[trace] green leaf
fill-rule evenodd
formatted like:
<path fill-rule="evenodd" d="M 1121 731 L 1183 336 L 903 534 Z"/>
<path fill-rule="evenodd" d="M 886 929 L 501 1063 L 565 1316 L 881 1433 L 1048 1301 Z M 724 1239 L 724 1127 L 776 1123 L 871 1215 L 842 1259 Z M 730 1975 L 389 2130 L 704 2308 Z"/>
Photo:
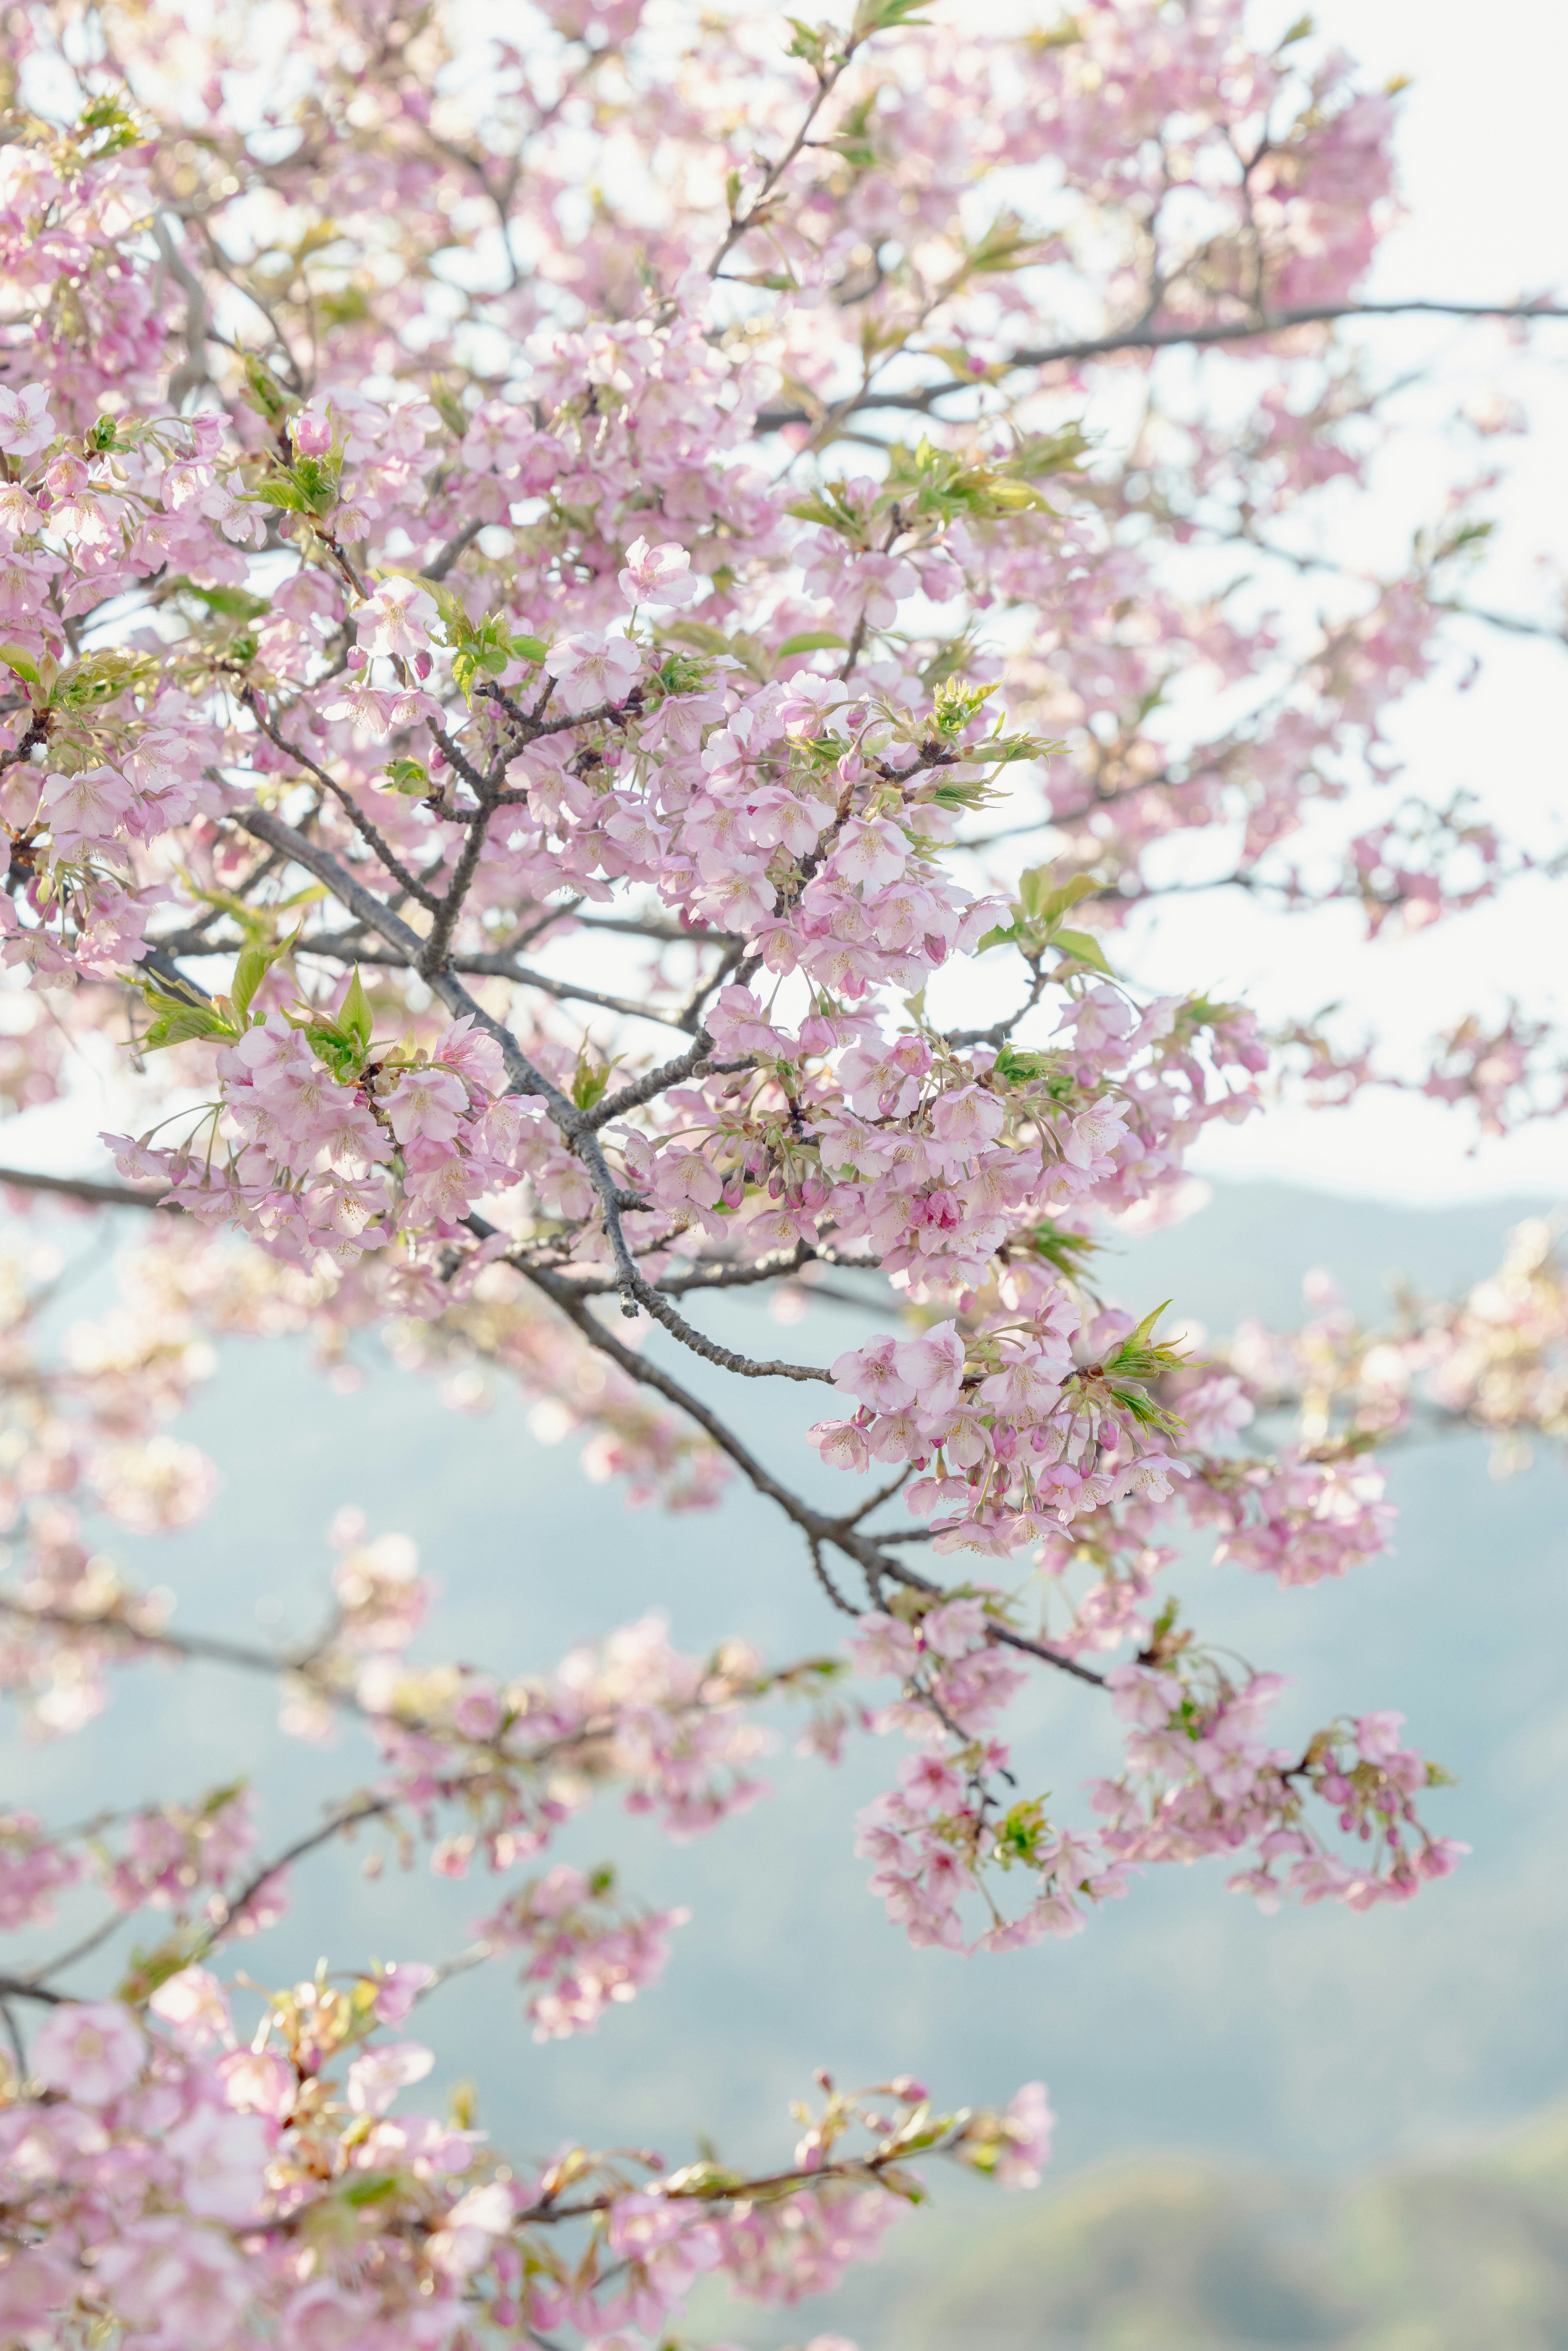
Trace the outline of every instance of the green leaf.
<path fill-rule="evenodd" d="M 977 954 L 983 954 L 995 946 L 1014 943 L 1019 937 L 1019 926 L 1015 924 L 1003 927 L 995 927 L 983 935 L 978 942 L 975 950 Z"/>
<path fill-rule="evenodd" d="M 1059 1066 L 1058 1057 L 1048 1052 L 1021 1050 L 1009 1043 L 998 1053 L 993 1065 L 995 1072 L 1010 1084 L 1036 1084 L 1053 1074 Z"/>
<path fill-rule="evenodd" d="M 340 2191 L 343 2202 L 356 2209 L 371 2205 L 385 2199 L 396 2192 L 399 2186 L 399 2175 L 395 2173 L 371 2175 L 354 2181 Z"/>
<path fill-rule="evenodd" d="M 291 948 L 298 935 L 298 930 L 290 938 L 269 946 L 255 940 L 243 949 L 237 958 L 230 995 L 237 1019 L 244 1024 L 257 989 L 272 965 Z"/>
<path fill-rule="evenodd" d="M 879 2185 L 914 2206 L 925 2201 L 927 2192 L 918 2175 L 890 2166 L 879 2169 L 877 2176 Z"/>
<path fill-rule="evenodd" d="M 171 588 L 197 601 L 214 615 L 244 621 L 256 620 L 270 609 L 267 599 L 235 587 L 200 585 L 184 578 L 171 583 Z"/>
<path fill-rule="evenodd" d="M 544 640 L 530 635 L 514 635 L 509 640 L 509 648 L 513 658 L 535 664 L 542 662 L 550 649 Z"/>
<path fill-rule="evenodd" d="M 614 1070 L 622 1057 L 609 1061 L 593 1061 L 590 1045 L 585 1042 L 579 1054 L 570 1090 L 573 1102 L 580 1110 L 591 1110 L 605 1094 Z"/>
<path fill-rule="evenodd" d="M 101 648 L 90 652 L 61 678 L 51 697 L 64 708 L 77 710 L 106 705 L 125 691 L 146 691 L 156 682 L 158 664 L 152 654 L 114 648 Z"/>
<path fill-rule="evenodd" d="M 92 153 L 95 162 L 146 141 L 149 135 L 135 117 L 113 97 L 105 93 L 89 100 L 75 125 L 78 133 L 92 135 L 96 141 Z"/>
<path fill-rule="evenodd" d="M 407 757 L 388 760 L 382 772 L 394 791 L 413 797 L 426 797 L 433 789 L 428 770 L 421 761 Z"/>
<path fill-rule="evenodd" d="M 1123 1343 L 1117 1356 L 1112 1360 L 1117 1363 L 1135 1350 L 1140 1351 L 1148 1348 L 1155 1328 L 1162 1315 L 1168 1310 L 1172 1301 L 1168 1299 L 1146 1315 Z"/>
<path fill-rule="evenodd" d="M 318 1018 L 303 1021 L 293 1015 L 287 1015 L 303 1035 L 310 1050 L 330 1069 L 340 1082 L 348 1082 L 363 1058 L 362 1051 L 354 1039 L 334 1021 Z"/>
<path fill-rule="evenodd" d="M 791 16 L 785 19 L 793 29 L 794 37 L 786 54 L 802 59 L 818 68 L 821 65 L 829 45 L 834 37 L 833 28 L 827 26 L 810 26 L 799 18 Z M 738 175 L 735 175 L 736 184 L 731 202 L 732 206 L 739 192 Z"/>
<path fill-rule="evenodd" d="M 997 689 L 996 684 L 972 685 L 956 674 L 942 682 L 934 696 L 934 721 L 938 733 L 954 737 L 969 724 L 985 702 Z"/>
<path fill-rule="evenodd" d="M 275 430 L 282 423 L 294 404 L 269 367 L 255 353 L 246 352 L 241 357 L 247 389 L 242 397 Z"/>
<path fill-rule="evenodd" d="M 852 25 L 851 41 L 857 45 L 877 33 L 900 28 L 928 25 L 931 20 L 915 15 L 915 10 L 925 4 L 925 0 L 860 0 Z"/>
<path fill-rule="evenodd" d="M 1028 870 L 1019 879 L 1019 899 L 1026 911 L 1038 919 L 1049 923 L 1053 922 L 1082 898 L 1093 893 L 1099 885 L 1086 874 L 1074 874 L 1067 883 L 1055 888 L 1051 887 L 1052 866 L 1046 865 Z"/>
<path fill-rule="evenodd" d="M 993 1856 L 1005 1869 L 1018 1863 L 1038 1867 L 1041 1840 L 1051 1832 L 1041 1799 L 1017 1802 L 995 1825 Z"/>
<path fill-rule="evenodd" d="M 253 944 L 243 949 L 236 960 L 230 995 L 237 1016 L 244 1019 L 258 987 L 269 968 L 272 957 L 265 947 Z"/>
<path fill-rule="evenodd" d="M 256 495 L 259 501 L 287 511 L 302 513 L 308 510 L 301 492 L 291 477 L 285 475 L 265 481 L 260 485 Z"/>
<path fill-rule="evenodd" d="M 190 1929 L 175 1932 L 149 1952 L 137 1946 L 132 1949 L 128 1970 L 117 1988 L 115 1997 L 131 2006 L 144 2003 L 162 1985 L 191 1964 L 194 1937 Z"/>
<path fill-rule="evenodd" d="M 0 661 L 28 684 L 41 684 L 40 674 L 33 656 L 18 644 L 0 644 Z"/>
<path fill-rule="evenodd" d="M 716 655 L 729 653 L 731 649 L 729 641 L 721 631 L 706 623 L 689 621 L 667 625 L 664 631 L 664 634 L 705 653 Z"/>
<path fill-rule="evenodd" d="M 1114 976 L 1097 941 L 1092 935 L 1072 929 L 1062 929 L 1053 932 L 1051 942 L 1051 946 L 1071 959 L 1087 965 L 1107 977 Z"/>
<path fill-rule="evenodd" d="M 1083 1261 L 1100 1250 L 1104 1245 L 1047 1218 L 1020 1237 L 1027 1246 L 1053 1264 L 1069 1278 L 1082 1281 L 1088 1269 Z"/>
<path fill-rule="evenodd" d="M 792 636 L 777 649 L 776 657 L 779 661 L 821 650 L 847 648 L 847 640 L 841 635 L 829 632 L 807 632 Z"/>
<path fill-rule="evenodd" d="M 455 388 L 440 377 L 435 377 L 427 385 L 427 395 L 451 434 L 460 441 L 465 437 L 470 423 L 469 415 Z"/>
<path fill-rule="evenodd" d="M 350 984 L 338 1015 L 338 1025 L 356 1044 L 361 1056 L 369 1050 L 373 1029 L 373 1019 L 368 998 L 363 988 L 359 969 L 356 965 Z"/>
<path fill-rule="evenodd" d="M 221 1034 L 227 1035 L 235 1033 L 220 1014 L 205 1007 L 183 1004 L 167 998 L 149 998 L 156 1014 L 142 1040 L 144 1050 L 159 1050 L 171 1045 Z"/>

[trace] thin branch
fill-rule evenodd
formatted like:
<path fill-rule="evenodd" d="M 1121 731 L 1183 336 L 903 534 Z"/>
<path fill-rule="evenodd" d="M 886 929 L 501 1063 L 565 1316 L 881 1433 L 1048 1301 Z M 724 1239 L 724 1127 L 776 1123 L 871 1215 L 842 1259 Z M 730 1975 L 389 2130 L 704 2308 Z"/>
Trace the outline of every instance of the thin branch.
<path fill-rule="evenodd" d="M 120 1617 L 33 1605 L 0 1592 L 0 1613 L 19 1620 L 68 1632 L 88 1633 L 122 1641 L 131 1647 L 151 1650 L 183 1659 L 217 1663 L 272 1677 L 306 1672 L 309 1656 L 260 1649 L 218 1636 L 195 1634 L 171 1634 L 159 1629 L 142 1629 Z M 402 1717 L 374 1712 L 362 1707 L 351 1694 L 322 1689 L 333 1703 L 371 1719 L 403 1721 Z"/>
<path fill-rule="evenodd" d="M 119 1908 L 64 1952 L 42 1965 L 22 1980 L 34 1984 L 41 1984 L 100 1949 L 127 1920 L 129 1913 Z"/>
<path fill-rule="evenodd" d="M 0 1975 L 0 2000 L 23 1999 L 51 2006 L 68 2004 L 71 1996 L 11 1975 Z"/>
<path fill-rule="evenodd" d="M 858 1609 L 841 1594 L 828 1571 L 822 1557 L 822 1544 L 815 1535 L 808 1537 L 808 1548 L 811 1567 L 817 1581 L 832 1605 L 840 1612 L 852 1618 L 858 1618 L 863 1612 Z"/>
<path fill-rule="evenodd" d="M 435 972 L 447 967 L 450 961 L 449 948 L 486 844 L 490 808 L 486 804 L 476 813 L 445 892 L 436 904 L 432 930 L 423 948 L 418 969 L 427 985 Z"/>
<path fill-rule="evenodd" d="M 907 2160 L 907 2148 L 894 2145 L 860 2158 L 830 2158 L 810 2170 L 800 2168 L 718 2184 L 703 2180 L 661 2191 L 668 2201 L 709 2204 L 747 2201 L 793 2188 L 807 2190 L 833 2179 L 874 2184 L 888 2168 L 895 2168 Z M 612 2208 L 621 2191 L 607 2191 L 570 2204 L 559 2203 L 547 2195 L 517 2214 L 520 2225 L 536 2225 L 588 2217 Z M 926 2155 L 938 2155 L 949 2151 L 950 2140 L 921 2150 Z M 958 2137 L 967 2117 L 956 2117 L 951 2138 Z"/>
<path fill-rule="evenodd" d="M 614 1262 L 624 1314 L 634 1318 L 641 1305 L 654 1312 L 653 1293 L 634 1266 L 621 1221 L 621 1207 L 636 1196 L 621 1194 L 594 1131 L 625 1102 L 648 1100 L 661 1086 L 647 1080 L 591 1113 L 580 1109 L 525 1055 L 509 1028 L 491 1015 L 447 969 L 434 968 L 424 975 L 433 992 L 455 1018 L 468 1018 L 499 1044 L 511 1090 L 543 1100 L 552 1119 L 583 1164 L 597 1192 Z M 254 807 L 237 819 L 255 837 L 287 853 L 329 889 L 349 912 L 405 955 L 412 969 L 421 970 L 426 942 L 355 877 L 340 861 L 269 810 Z M 658 1318 L 700 1353 L 709 1353 L 707 1343 L 667 1311 Z M 667 1070 L 685 1072 L 710 1048 L 701 1035 L 687 1055 Z M 675 1082 L 674 1075 L 654 1072 L 664 1084 Z M 709 1359 L 724 1363 L 722 1352 Z"/>
<path fill-rule="evenodd" d="M 1568 319 L 1568 307 L 1546 303 L 1475 304 L 1415 299 L 1386 302 L 1352 302 L 1295 308 L 1206 326 L 1134 326 L 1095 338 L 1019 350 L 996 363 L 1000 372 L 1070 365 L 1126 353 L 1153 352 L 1170 348 L 1207 348 L 1277 336 L 1301 327 L 1350 319 L 1427 315 L 1469 319 Z M 844 416 L 881 409 L 928 413 L 946 395 L 977 390 L 975 381 L 956 378 L 907 393 L 868 392 L 842 410 Z M 761 410 L 756 421 L 758 432 L 772 432 L 792 424 L 816 424 L 820 418 L 800 406 Z"/>
<path fill-rule="evenodd" d="M 196 1961 L 214 1948 L 231 1925 L 243 1914 L 269 1884 L 291 1865 L 356 1826 L 394 1811 L 402 1797 L 387 1796 L 364 1798 L 337 1813 L 313 1831 L 305 1834 L 259 1869 L 233 1898 L 224 1897 L 222 1915 L 212 1919 L 195 1947 L 192 1961 Z"/>
<path fill-rule="evenodd" d="M 580 1001 L 622 1016 L 643 1019 L 666 1028 L 682 1028 L 685 1023 L 676 1015 L 659 1012 L 647 1003 L 614 996 L 555 977 L 517 962 L 505 952 L 450 955 L 446 967 L 456 973 L 504 978 L 517 986 L 536 988 L 560 1001 Z M 392 949 L 356 946 L 351 933 L 301 939 L 295 952 L 341 961 L 402 967 L 403 958 Z"/>
<path fill-rule="evenodd" d="M 74 1198 L 97 1206 L 123 1206 L 183 1214 L 176 1202 L 129 1185 L 75 1176 L 60 1176 L 0 1166 L 0 1187 L 45 1192 Z"/>
<path fill-rule="evenodd" d="M 710 1340 L 685 1321 L 665 1297 L 642 1275 L 634 1272 L 634 1294 L 654 1319 L 695 1354 L 737 1375 L 750 1378 L 781 1377 L 800 1382 L 819 1382 L 832 1385 L 832 1372 L 820 1367 L 798 1364 L 778 1360 L 763 1362 L 746 1357 Z"/>
<path fill-rule="evenodd" d="M 350 792 L 332 775 L 276 728 L 258 695 L 248 690 L 243 697 L 262 734 L 319 783 L 344 810 L 353 826 L 389 874 L 397 881 L 406 894 L 434 914 L 444 903 L 405 867 L 381 831 L 361 809 Z"/>
<path fill-rule="evenodd" d="M 479 519 L 469 523 L 444 546 L 429 565 L 423 568 L 418 577 L 436 582 L 444 581 L 457 560 L 476 538 L 485 526 Z"/>
<path fill-rule="evenodd" d="M 601 1101 L 586 1117 L 596 1129 L 655 1098 L 660 1093 L 695 1075 L 706 1073 L 708 1057 L 714 1050 L 713 1040 L 701 1029 L 687 1051 Z M 727 1071 L 734 1071 L 755 1066 L 750 1056 L 722 1066 Z"/>

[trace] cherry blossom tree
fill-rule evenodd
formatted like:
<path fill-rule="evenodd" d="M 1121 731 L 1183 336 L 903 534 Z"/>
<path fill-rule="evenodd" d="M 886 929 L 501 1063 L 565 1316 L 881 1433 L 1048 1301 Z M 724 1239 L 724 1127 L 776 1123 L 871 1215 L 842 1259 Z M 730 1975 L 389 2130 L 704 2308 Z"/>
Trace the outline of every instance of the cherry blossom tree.
<path fill-rule="evenodd" d="M 114 1673 L 159 1656 L 275 1677 L 288 1731 L 358 1730 L 372 1782 L 266 1853 L 236 1785 L 68 1826 L 0 1813 L 0 1925 L 35 1928 L 67 1889 L 100 1886 L 104 1925 L 0 1983 L 0 2324 L 7 2342 L 413 2346 L 662 2343 L 699 2276 L 792 2302 L 869 2252 L 935 2157 L 1029 2185 L 1050 2144 L 1040 2085 L 999 2110 L 939 2107 L 909 2079 L 821 2095 L 764 2176 L 571 2147 L 515 2168 L 472 2126 L 401 2105 L 433 2064 L 409 2020 L 465 1968 L 510 1963 L 539 2038 L 585 2032 L 658 1977 L 676 1922 L 550 1854 L 564 1823 L 602 1795 L 691 1835 L 755 1799 L 762 1716 L 791 1706 L 809 1749 L 889 1733 L 893 1783 L 855 1825 L 874 1894 L 914 1941 L 980 1955 L 1080 1931 L 1146 1866 L 1207 1860 L 1260 1902 L 1405 1903 L 1456 1866 L 1433 1766 L 1387 1708 L 1276 1742 L 1277 1676 L 1235 1669 L 1160 1589 L 1185 1541 L 1291 1587 L 1368 1567 L 1390 1537 L 1376 1447 L 1428 1421 L 1563 1437 L 1564 1283 L 1542 1229 L 1464 1301 L 1406 1301 L 1374 1332 L 1324 1294 L 1300 1334 L 1246 1329 L 1199 1364 L 1162 1316 L 1104 1305 L 1094 1255 L 1107 1227 L 1177 1209 L 1193 1142 L 1281 1088 L 1414 1084 L 1491 1128 L 1562 1106 L 1562 1044 L 1528 1010 L 1477 1011 L 1412 1074 L 1310 1016 L 1269 1037 L 1245 1006 L 1139 987 L 1126 934 L 1188 840 L 1212 848 L 1210 882 L 1297 912 L 1347 899 L 1374 931 L 1457 917 L 1545 854 L 1399 774 L 1390 714 L 1477 622 L 1559 636 L 1557 613 L 1487 612 L 1469 584 L 1512 415 L 1501 400 L 1389 577 L 1335 551 L 1411 389 L 1376 353 L 1379 318 L 1432 312 L 1510 342 L 1568 313 L 1548 299 L 1375 301 L 1363 289 L 1396 207 L 1396 104 L 1302 24 L 1260 46 L 1233 0 L 1086 0 L 1074 16 L 865 0 L 831 24 L 656 0 L 559 0 L 518 12 L 380 0 L 5 12 L 10 111 L 0 162 L 0 777 L 7 1108 L 85 1107 L 119 1173 L 2 1171 L 13 1203 L 145 1212 L 113 1311 L 52 1347 L 47 1251 L 22 1244 L 5 1266 L 4 1680 L 39 1734 L 68 1735 L 105 1705 Z M 179 1625 L 89 1539 L 97 1519 L 160 1530 L 201 1513 L 211 1468 L 167 1426 L 227 1335 L 309 1330 L 326 1364 L 371 1328 L 402 1364 L 513 1380 L 635 1501 L 699 1512 L 738 1479 L 782 1513 L 824 1598 L 824 1655 L 768 1662 L 742 1639 L 693 1658 L 651 1617 L 545 1670 L 417 1660 L 428 1591 L 407 1541 L 341 1517 L 322 1632 L 287 1654 Z M 494 1885 L 473 1947 L 379 1965 L 350 1952 L 236 2017 L 233 1949 L 283 1912 L 292 1864 L 372 1823 Z M 1013 1771 L 1008 1707 L 1031 1677 L 1064 1676 L 1125 1729 L 1124 1768 L 1056 1812 Z M 728 1292 L 847 1311 L 842 1350 L 821 1364 L 737 1353 L 703 1319 Z M 712 1399 L 735 1381 L 804 1386 L 821 1417 L 762 1459 Z M 118 1983 L 88 1979 L 111 1929 L 146 1909 L 155 1943 Z"/>

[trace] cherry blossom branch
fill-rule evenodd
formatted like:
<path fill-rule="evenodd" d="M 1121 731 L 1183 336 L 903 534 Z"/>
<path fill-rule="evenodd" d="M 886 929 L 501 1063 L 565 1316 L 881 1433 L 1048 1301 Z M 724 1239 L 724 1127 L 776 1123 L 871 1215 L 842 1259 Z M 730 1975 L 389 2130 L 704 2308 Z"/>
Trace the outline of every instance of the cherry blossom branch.
<path fill-rule="evenodd" d="M 437 913 L 442 901 L 404 866 L 382 833 L 354 799 L 330 773 L 297 747 L 273 723 L 258 693 L 248 688 L 242 697 L 262 733 L 302 769 L 310 774 L 344 810 L 352 825 L 385 870 L 399 883 L 404 893 L 428 911 Z"/>
<path fill-rule="evenodd" d="M 835 1547 L 863 1568 L 873 1582 L 887 1579 L 937 1600 L 946 1596 L 942 1587 L 911 1569 L 855 1531 L 854 1516 L 835 1518 L 817 1510 L 775 1479 L 716 1415 L 666 1373 L 619 1342 L 598 1322 L 575 1285 L 538 1267 L 518 1266 L 519 1272 L 553 1302 L 593 1348 L 610 1357 L 632 1380 L 656 1390 L 704 1431 L 761 1495 L 773 1501 L 807 1538 Z M 1105 1677 L 1071 1657 L 998 1626 L 988 1626 L 987 1638 L 1034 1654 L 1076 1678 L 1102 1686 Z M 479 1239 L 489 1238 L 495 1229 L 475 1216 L 465 1220 Z"/>
<path fill-rule="evenodd" d="M 436 969 L 427 976 L 432 991 L 455 1017 L 467 1017 L 499 1044 L 511 1087 L 517 1092 L 539 1097 L 585 1166 L 599 1196 L 622 1289 L 623 1313 L 636 1314 L 640 1289 L 646 1289 L 632 1259 L 619 1217 L 622 1199 L 589 1120 L 524 1054 L 508 1029 L 486 1011 L 447 969 Z M 407 956 L 410 969 L 418 970 L 424 942 L 335 858 L 269 811 L 258 809 L 245 811 L 238 820 L 257 838 L 284 852 L 331 889 L 347 909 Z"/>

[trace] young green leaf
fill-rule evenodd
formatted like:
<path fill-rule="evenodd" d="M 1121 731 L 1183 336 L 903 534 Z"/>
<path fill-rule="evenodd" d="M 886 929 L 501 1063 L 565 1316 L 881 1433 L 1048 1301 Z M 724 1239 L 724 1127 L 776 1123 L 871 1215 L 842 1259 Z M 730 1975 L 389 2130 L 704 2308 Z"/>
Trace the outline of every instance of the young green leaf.
<path fill-rule="evenodd" d="M 175 1044 L 214 1036 L 235 1036 L 239 1030 L 214 1007 L 173 997 L 149 984 L 143 987 L 144 998 L 153 1017 L 141 1040 L 143 1050 L 156 1050 Z"/>
<path fill-rule="evenodd" d="M 392 790 L 412 797 L 426 797 L 434 787 L 429 773 L 423 762 L 410 758 L 398 758 L 388 760 L 382 772 Z"/>
<path fill-rule="evenodd" d="M 1074 929 L 1057 929 L 1051 933 L 1050 944 L 1065 956 L 1075 961 L 1088 965 L 1107 977 L 1114 977 L 1098 942 L 1092 935 Z"/>
<path fill-rule="evenodd" d="M 371 1007 L 363 987 L 359 969 L 356 965 L 350 984 L 338 1015 L 338 1024 L 340 1029 L 357 1044 L 361 1058 L 369 1049 L 373 1029 L 373 1021 Z"/>
<path fill-rule="evenodd" d="M 236 961 L 229 998 L 240 1025 L 245 1023 L 256 991 L 270 967 L 292 948 L 300 934 L 298 927 L 290 937 L 270 944 L 255 938 L 242 950 Z"/>
<path fill-rule="evenodd" d="M 28 684 L 38 684 L 42 682 L 37 662 L 24 648 L 15 643 L 0 644 L 0 662 Z"/>
<path fill-rule="evenodd" d="M 847 640 L 832 632 L 805 632 L 792 636 L 777 648 L 776 659 L 782 660 L 821 650 L 844 649 Z"/>

